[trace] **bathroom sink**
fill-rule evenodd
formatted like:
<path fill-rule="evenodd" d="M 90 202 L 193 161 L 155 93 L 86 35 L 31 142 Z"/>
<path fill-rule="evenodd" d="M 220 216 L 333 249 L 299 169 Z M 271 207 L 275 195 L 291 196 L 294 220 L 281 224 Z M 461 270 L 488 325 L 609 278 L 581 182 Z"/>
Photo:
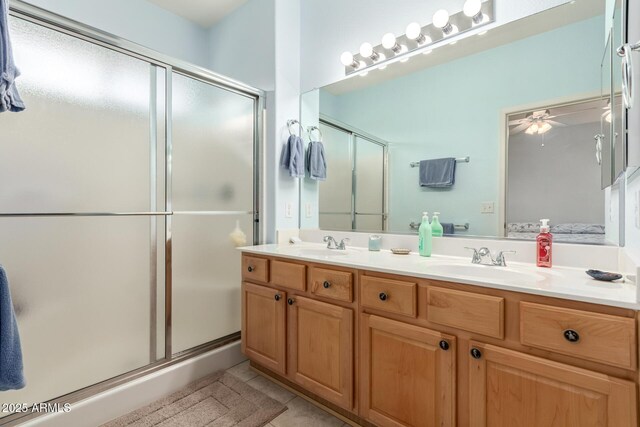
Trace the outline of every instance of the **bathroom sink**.
<path fill-rule="evenodd" d="M 435 265 L 427 267 L 426 272 L 439 275 L 462 276 L 480 279 L 495 280 L 512 284 L 535 282 L 545 280 L 545 276 L 532 272 L 527 272 L 519 271 L 505 267 L 497 267 L 480 265 L 448 264 L 443 265 Z"/>
<path fill-rule="evenodd" d="M 296 252 L 301 256 L 327 257 L 336 257 L 345 256 L 349 254 L 349 250 L 339 250 L 323 248 L 301 248 Z"/>

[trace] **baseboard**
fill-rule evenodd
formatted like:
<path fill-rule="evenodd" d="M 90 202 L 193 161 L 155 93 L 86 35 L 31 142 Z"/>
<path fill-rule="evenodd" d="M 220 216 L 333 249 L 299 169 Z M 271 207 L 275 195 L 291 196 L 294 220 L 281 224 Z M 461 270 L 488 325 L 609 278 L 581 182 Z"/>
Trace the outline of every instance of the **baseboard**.
<path fill-rule="evenodd" d="M 106 422 L 135 410 L 180 389 L 194 381 L 218 370 L 225 370 L 247 359 L 240 351 L 240 340 L 197 356 L 101 393 L 73 404 L 69 412 L 61 412 L 36 418 L 26 422 L 20 425 L 31 427 L 79 427 L 98 426 Z"/>

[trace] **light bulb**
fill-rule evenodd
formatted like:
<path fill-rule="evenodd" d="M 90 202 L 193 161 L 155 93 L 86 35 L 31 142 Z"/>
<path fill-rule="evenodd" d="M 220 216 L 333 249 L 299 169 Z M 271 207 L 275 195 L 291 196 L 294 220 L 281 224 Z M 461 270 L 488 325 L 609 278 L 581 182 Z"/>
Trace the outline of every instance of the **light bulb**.
<path fill-rule="evenodd" d="M 361 56 L 366 57 L 371 57 L 373 53 L 373 46 L 369 43 L 365 42 L 360 46 L 360 50 L 359 51 Z"/>
<path fill-rule="evenodd" d="M 467 0 L 464 4 L 463 9 L 464 14 L 468 17 L 473 17 L 477 15 L 481 10 L 482 2 L 481 0 Z"/>
<path fill-rule="evenodd" d="M 387 33 L 383 36 L 382 41 L 382 46 L 386 49 L 392 49 L 396 44 L 396 38 L 394 34 L 392 33 Z"/>
<path fill-rule="evenodd" d="M 530 129 L 532 133 L 537 133 L 539 129 L 539 127 L 537 123 L 535 123 L 531 125 L 529 129 Z"/>
<path fill-rule="evenodd" d="M 415 22 L 413 22 L 408 25 L 406 29 L 406 35 L 408 39 L 413 40 L 417 40 L 422 35 L 421 32 L 421 28 L 419 24 Z"/>
<path fill-rule="evenodd" d="M 352 53 L 347 51 L 346 51 L 344 52 L 343 52 L 340 58 L 342 63 L 345 67 L 349 66 L 353 66 L 354 62 L 354 58 Z"/>
<path fill-rule="evenodd" d="M 434 27 L 441 28 L 441 29 L 447 26 L 449 22 L 449 14 L 446 10 L 442 9 L 440 9 L 434 14 L 432 19 Z"/>
<path fill-rule="evenodd" d="M 538 131 L 538 133 L 541 134 L 545 133 L 551 129 L 552 127 L 549 123 L 545 122 L 544 122 L 539 126 Z"/>

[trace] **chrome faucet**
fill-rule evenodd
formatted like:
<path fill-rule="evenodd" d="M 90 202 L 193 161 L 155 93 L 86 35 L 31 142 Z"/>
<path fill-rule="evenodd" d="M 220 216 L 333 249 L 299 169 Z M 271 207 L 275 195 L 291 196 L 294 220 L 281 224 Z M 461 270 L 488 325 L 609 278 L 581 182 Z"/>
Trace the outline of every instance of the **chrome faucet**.
<path fill-rule="evenodd" d="M 346 248 L 346 242 L 349 242 L 350 240 L 349 238 L 345 238 L 340 241 L 340 243 L 336 243 L 338 242 L 331 236 L 324 236 L 323 241 L 327 243 L 327 249 L 345 250 Z"/>
<path fill-rule="evenodd" d="M 504 254 L 509 253 L 514 253 L 515 255 L 516 251 L 499 251 L 495 259 L 493 257 L 490 250 L 486 247 L 482 247 L 479 249 L 469 247 L 465 247 L 465 249 L 473 250 L 472 263 L 475 264 L 495 266 L 506 266 L 506 262 Z"/>

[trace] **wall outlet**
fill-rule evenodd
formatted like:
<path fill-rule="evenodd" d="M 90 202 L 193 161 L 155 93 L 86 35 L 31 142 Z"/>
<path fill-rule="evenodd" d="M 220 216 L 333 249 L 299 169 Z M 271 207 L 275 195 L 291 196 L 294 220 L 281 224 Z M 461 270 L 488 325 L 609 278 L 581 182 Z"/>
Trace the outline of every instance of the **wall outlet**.
<path fill-rule="evenodd" d="M 311 218 L 312 216 L 312 207 L 311 203 L 307 203 L 305 206 L 305 214 L 306 218 Z"/>
<path fill-rule="evenodd" d="M 289 202 L 288 201 L 285 205 L 285 218 L 292 218 L 293 216 L 293 208 L 291 203 Z"/>
<path fill-rule="evenodd" d="M 494 212 L 494 202 L 482 202 L 481 205 L 480 213 L 483 214 L 493 214 Z"/>

